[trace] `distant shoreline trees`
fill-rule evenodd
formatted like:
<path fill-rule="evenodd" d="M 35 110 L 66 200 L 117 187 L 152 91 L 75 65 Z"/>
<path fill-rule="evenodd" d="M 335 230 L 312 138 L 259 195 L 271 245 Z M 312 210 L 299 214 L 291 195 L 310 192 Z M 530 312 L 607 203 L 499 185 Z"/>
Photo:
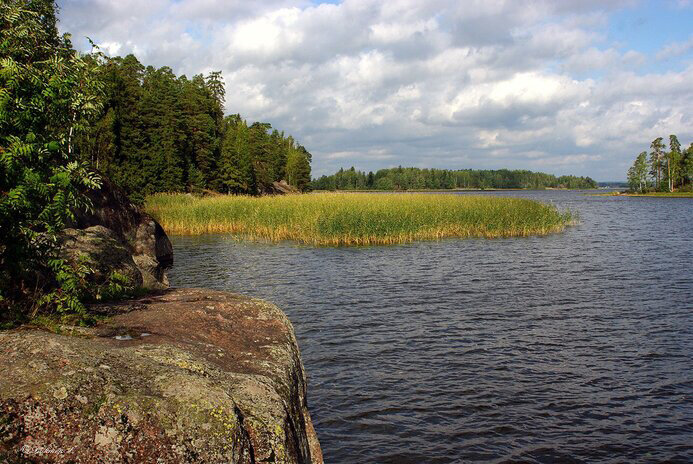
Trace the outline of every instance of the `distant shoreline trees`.
<path fill-rule="evenodd" d="M 641 152 L 627 172 L 628 183 L 631 191 L 643 192 L 654 191 L 664 191 L 673 192 L 677 190 L 690 190 L 693 186 L 693 142 L 687 149 L 683 151 L 677 136 L 672 134 L 669 138 L 669 150 L 667 152 L 663 137 L 659 137 L 651 142 L 650 147 L 649 160 L 647 151 Z"/>
<path fill-rule="evenodd" d="M 406 190 L 429 189 L 537 189 L 547 188 L 590 189 L 597 188 L 597 183 L 589 177 L 565 176 L 558 177 L 550 174 L 525 170 L 471 170 L 473 169 L 457 170 L 406 168 L 381 169 L 374 173 L 359 171 L 354 168 L 340 170 L 333 175 L 320 177 L 312 182 L 312 188 L 318 190 Z"/>

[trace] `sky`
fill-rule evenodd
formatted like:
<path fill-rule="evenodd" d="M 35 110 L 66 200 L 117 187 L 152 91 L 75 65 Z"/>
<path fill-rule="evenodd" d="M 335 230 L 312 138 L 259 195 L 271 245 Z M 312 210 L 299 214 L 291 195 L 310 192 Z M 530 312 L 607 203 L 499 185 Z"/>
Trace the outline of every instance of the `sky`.
<path fill-rule="evenodd" d="M 598 180 L 622 180 L 637 153 L 648 149 L 652 139 L 676 134 L 684 147 L 693 142 L 693 0 L 556 0 L 534 1 L 510 0 L 347 0 L 335 3 L 294 0 L 58 0 L 61 32 L 71 32 L 76 48 L 88 51 L 88 36 L 110 56 L 134 53 L 144 65 L 169 66 L 177 73 L 189 76 L 221 70 L 226 82 L 226 114 L 240 113 L 246 120 L 267 122 L 293 136 L 313 154 L 313 175 L 317 176 L 353 166 L 364 171 L 399 166 L 457 169 L 527 169 L 558 174 L 586 175 Z"/>

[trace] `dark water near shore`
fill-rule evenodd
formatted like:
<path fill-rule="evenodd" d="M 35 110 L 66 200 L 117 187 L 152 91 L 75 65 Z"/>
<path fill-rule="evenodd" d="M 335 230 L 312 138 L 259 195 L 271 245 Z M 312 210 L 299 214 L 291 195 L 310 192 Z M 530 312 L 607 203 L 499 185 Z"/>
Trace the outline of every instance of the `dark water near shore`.
<path fill-rule="evenodd" d="M 314 248 L 301 246 L 240 243 L 223 236 L 173 237 L 176 264 L 169 276 L 174 286 L 207 286 L 266 298 L 284 308 L 295 327 L 309 379 L 309 405 L 327 463 L 575 462 L 693 462 L 693 199 L 594 197 L 571 191 L 492 193 L 535 198 L 578 212 L 582 223 L 561 234 L 535 238 L 451 240 L 384 247 L 352 248 Z"/>

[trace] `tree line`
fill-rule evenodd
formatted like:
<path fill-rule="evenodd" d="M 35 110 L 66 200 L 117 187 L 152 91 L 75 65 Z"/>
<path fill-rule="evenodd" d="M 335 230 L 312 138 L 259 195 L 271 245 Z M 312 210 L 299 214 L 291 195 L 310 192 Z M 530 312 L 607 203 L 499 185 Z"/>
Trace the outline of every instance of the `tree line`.
<path fill-rule="evenodd" d="M 275 129 L 268 123 L 256 122 L 249 124 L 237 114 L 224 117 L 225 86 L 220 72 L 211 72 L 207 76 L 197 75 L 189 79 L 184 75 L 177 77 L 169 67 L 156 68 L 142 65 L 134 55 L 102 59 L 97 68 L 104 90 L 102 109 L 92 127 L 76 140 L 76 151 L 129 193 L 132 199 L 140 203 L 145 196 L 154 193 L 211 190 L 224 193 L 259 194 L 273 191 L 273 182 L 285 180 L 303 191 L 310 181 L 311 154 L 293 138 Z"/>
<path fill-rule="evenodd" d="M 687 149 L 683 149 L 676 135 L 669 135 L 669 148 L 667 152 L 663 136 L 651 141 L 649 156 L 647 151 L 641 152 L 627 172 L 628 183 L 631 190 L 643 193 L 650 191 L 665 191 L 672 192 L 676 190 L 691 190 L 693 186 L 693 142 Z"/>
<path fill-rule="evenodd" d="M 405 168 L 401 167 L 382 169 L 374 173 L 356 170 L 353 166 L 349 169 L 341 169 L 333 175 L 324 175 L 312 182 L 312 188 L 318 190 L 406 190 L 429 189 L 503 189 L 507 188 L 526 189 L 558 188 L 577 189 L 591 189 L 597 187 L 597 183 L 589 177 L 559 176 L 525 170 L 474 170 L 470 169 L 462 170 L 424 169 L 410 167 Z"/>

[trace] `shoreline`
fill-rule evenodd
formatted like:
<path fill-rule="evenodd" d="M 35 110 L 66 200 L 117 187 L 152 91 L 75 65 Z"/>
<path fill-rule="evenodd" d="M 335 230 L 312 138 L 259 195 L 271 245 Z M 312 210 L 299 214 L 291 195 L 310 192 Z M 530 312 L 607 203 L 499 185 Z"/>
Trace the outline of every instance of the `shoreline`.
<path fill-rule="evenodd" d="M 693 192 L 662 192 L 640 193 L 614 192 L 608 193 L 588 194 L 594 196 L 613 196 L 636 197 L 663 198 L 693 198 Z"/>
<path fill-rule="evenodd" d="M 54 332 L 28 326 L 0 332 L 0 349 L 6 354 L 0 362 L 0 386 L 0 418 L 4 419 L 2 430 L 14 440 L 0 444 L 0 462 L 24 462 L 23 457 L 64 464 L 72 462 L 270 462 L 323 464 L 322 453 L 308 407 L 308 384 L 293 326 L 284 312 L 272 303 L 243 295 L 204 288 L 169 288 L 134 299 L 96 305 L 90 309 L 109 315 L 93 327 Z M 47 461 L 45 449 L 60 450 L 59 459 Z"/>

